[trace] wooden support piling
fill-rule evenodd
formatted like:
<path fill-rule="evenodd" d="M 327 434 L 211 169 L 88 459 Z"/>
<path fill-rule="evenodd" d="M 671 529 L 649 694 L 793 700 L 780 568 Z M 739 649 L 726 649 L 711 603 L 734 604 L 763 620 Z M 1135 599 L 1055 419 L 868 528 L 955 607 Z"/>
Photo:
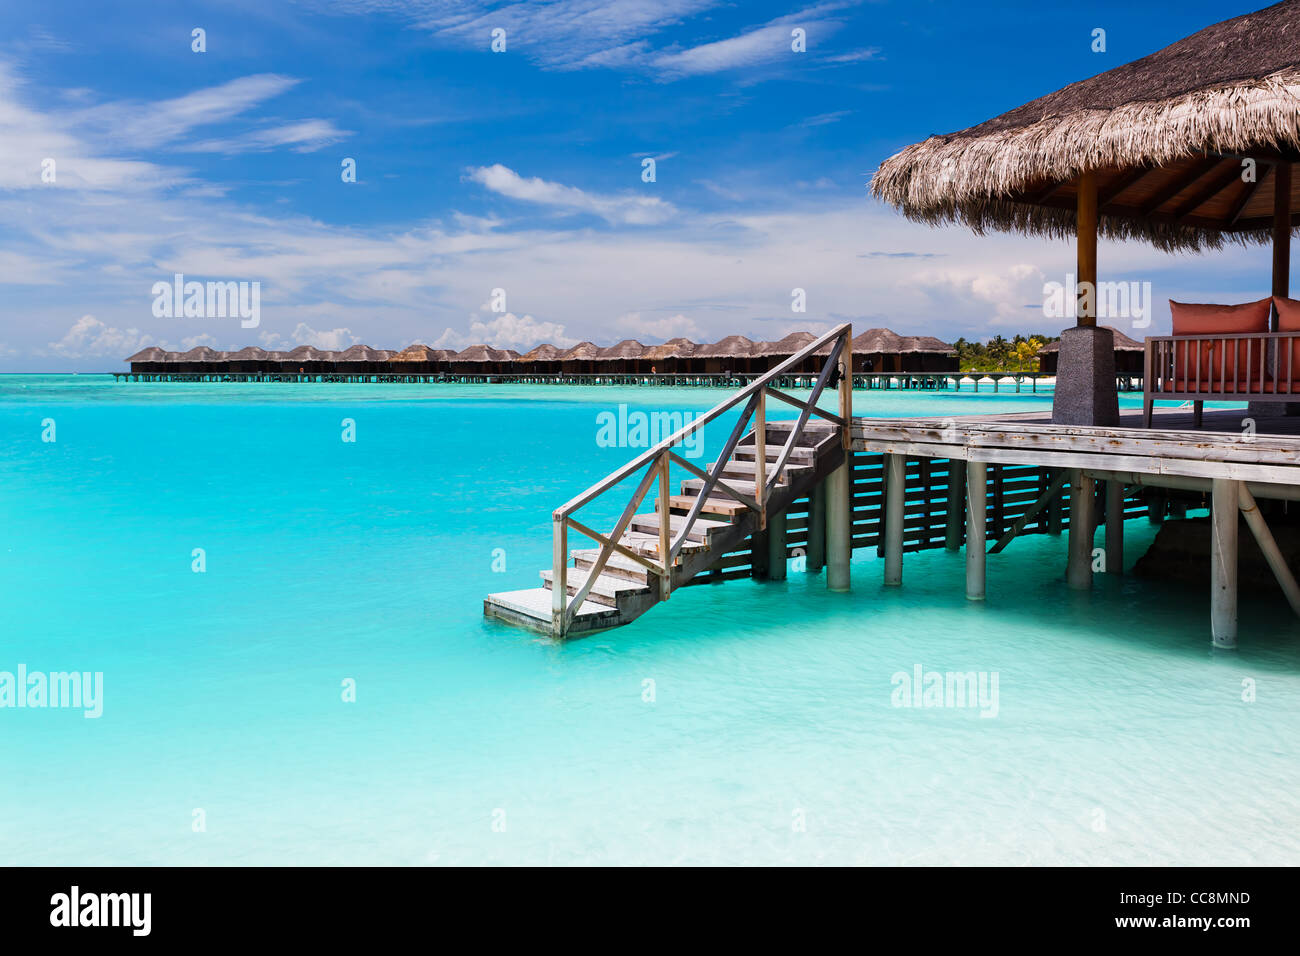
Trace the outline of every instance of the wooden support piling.
<path fill-rule="evenodd" d="M 986 589 L 986 548 L 987 542 L 986 519 L 987 497 L 987 465 L 983 462 L 970 461 L 967 466 L 966 497 L 966 509 L 967 523 L 965 549 L 966 565 L 966 597 L 970 600 L 984 600 Z"/>
<path fill-rule="evenodd" d="M 1095 483 L 1093 479 L 1085 476 L 1077 468 L 1070 473 L 1071 495 L 1071 505 L 1068 529 L 1068 543 L 1067 584 L 1071 589 L 1088 590 L 1092 585 L 1092 551 L 1095 528 Z"/>
<path fill-rule="evenodd" d="M 1049 500 L 1047 507 L 1047 530 L 1050 535 L 1059 536 L 1062 532 L 1064 525 L 1064 509 L 1065 497 L 1061 494 L 1057 494 Z M 1061 470 L 1053 470 L 1053 481 L 1060 477 Z"/>
<path fill-rule="evenodd" d="M 1107 574 L 1120 575 L 1124 574 L 1124 484 L 1114 477 L 1109 477 L 1105 483 L 1105 553 L 1106 561 L 1105 570 Z"/>
<path fill-rule="evenodd" d="M 906 463 L 903 456 L 895 454 L 885 455 L 885 516 L 884 533 L 885 543 L 884 566 L 884 585 L 889 586 L 900 586 L 902 579 L 902 573 Z"/>
<path fill-rule="evenodd" d="M 1215 647 L 1231 649 L 1237 646 L 1238 610 L 1237 563 L 1238 553 L 1238 517 L 1241 498 L 1241 481 L 1215 478 L 1213 482 L 1211 510 L 1211 620 L 1212 642 Z"/>
<path fill-rule="evenodd" d="M 850 567 L 852 540 L 852 515 L 851 498 L 853 453 L 846 452 L 844 462 L 829 474 L 825 482 L 826 497 L 827 586 L 830 591 L 848 591 L 850 587 Z"/>
<path fill-rule="evenodd" d="M 768 581 L 783 581 L 787 579 L 787 518 L 785 511 L 769 516 L 766 535 L 768 547 Z"/>
<path fill-rule="evenodd" d="M 806 555 L 806 570 L 810 573 L 819 573 L 826 565 L 826 532 L 827 496 L 825 479 L 816 485 L 809 501 L 807 546 Z"/>
<path fill-rule="evenodd" d="M 946 522 L 945 531 L 945 548 L 949 551 L 955 551 L 960 548 L 963 540 L 963 529 L 966 494 L 966 461 L 951 458 L 948 463 L 949 468 L 948 477 Z"/>

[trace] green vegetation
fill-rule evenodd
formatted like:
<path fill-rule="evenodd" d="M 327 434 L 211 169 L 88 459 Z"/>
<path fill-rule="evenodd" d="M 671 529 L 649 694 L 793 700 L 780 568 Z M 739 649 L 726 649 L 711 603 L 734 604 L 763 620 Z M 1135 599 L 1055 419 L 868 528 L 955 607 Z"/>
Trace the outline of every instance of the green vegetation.
<path fill-rule="evenodd" d="M 954 344 L 957 352 L 960 370 L 981 372 L 998 371 L 1017 371 L 1032 372 L 1040 370 L 1037 355 L 1044 345 L 1057 340 L 1058 336 L 1038 333 L 1027 336 L 1018 334 L 1010 341 L 1000 335 L 994 337 L 987 342 L 972 342 L 960 337 Z"/>

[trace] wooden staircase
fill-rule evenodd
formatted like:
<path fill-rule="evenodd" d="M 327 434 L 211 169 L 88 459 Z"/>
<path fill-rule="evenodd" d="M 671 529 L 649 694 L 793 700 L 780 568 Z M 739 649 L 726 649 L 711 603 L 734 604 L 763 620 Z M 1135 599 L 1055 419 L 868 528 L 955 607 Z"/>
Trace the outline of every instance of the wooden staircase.
<path fill-rule="evenodd" d="M 816 484 L 844 462 L 849 406 L 849 326 L 844 325 L 813 343 L 771 372 L 555 512 L 552 568 L 541 571 L 542 587 L 488 595 L 484 602 L 485 615 L 563 638 L 628 624 L 729 553 L 744 549 L 746 540 L 765 528 L 768 519 L 811 493 Z M 672 448 L 706 422 L 747 399 L 747 404 L 717 460 L 704 470 L 678 456 Z M 573 512 L 648 465 L 647 470 L 614 530 L 604 536 L 574 519 Z M 816 386 L 807 402 L 770 389 L 766 382 L 829 344 L 834 342 Z M 801 410 L 797 419 L 766 420 L 766 400 L 770 396 Z M 840 415 L 816 407 L 824 387 L 837 379 L 840 386 Z M 568 550 L 567 538 L 570 528 L 593 540 L 599 547 Z M 668 487 L 671 463 L 691 474 L 674 495 Z M 638 511 L 656 479 L 660 488 L 650 511 Z"/>

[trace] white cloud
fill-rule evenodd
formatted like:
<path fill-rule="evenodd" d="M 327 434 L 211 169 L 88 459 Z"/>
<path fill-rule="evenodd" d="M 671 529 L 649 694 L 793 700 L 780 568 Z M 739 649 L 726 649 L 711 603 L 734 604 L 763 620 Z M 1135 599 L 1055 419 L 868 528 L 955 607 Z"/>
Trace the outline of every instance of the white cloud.
<path fill-rule="evenodd" d="M 271 350 L 287 350 L 299 345 L 307 345 L 325 350 L 340 351 L 360 342 L 360 337 L 356 335 L 348 328 L 337 328 L 321 331 L 314 329 L 306 323 L 299 322 L 287 340 L 276 332 L 266 331 L 259 334 L 259 340 L 264 348 Z"/>
<path fill-rule="evenodd" d="M 565 349 L 579 341 L 567 335 L 563 324 L 552 322 L 539 321 L 529 314 L 519 317 L 510 312 L 485 320 L 475 316 L 465 334 L 448 327 L 432 345 L 438 348 L 453 348 L 460 350 L 473 344 L 487 344 L 500 349 L 513 348 L 522 352 L 544 341 Z"/>
<path fill-rule="evenodd" d="M 88 314 L 75 321 L 60 341 L 49 343 L 48 348 L 52 354 L 71 359 L 110 356 L 120 359 L 153 343 L 152 337 L 134 328 L 122 330 L 108 325 Z"/>
<path fill-rule="evenodd" d="M 656 197 L 632 194 L 604 195 L 586 192 L 578 188 L 544 180 L 538 177 L 526 178 L 499 163 L 488 167 L 474 167 L 467 171 L 468 178 L 503 196 L 577 213 L 584 212 L 594 214 L 613 224 L 647 225 L 661 223 L 677 214 L 674 205 Z"/>
<path fill-rule="evenodd" d="M 639 312 L 630 312 L 620 316 L 614 323 L 621 336 L 634 338 L 665 341 L 672 338 L 681 337 L 695 339 L 702 334 L 700 327 L 694 320 L 680 313 L 668 317 L 646 318 Z"/>
<path fill-rule="evenodd" d="M 216 152 L 226 154 L 265 151 L 287 146 L 298 152 L 313 152 L 353 135 L 351 131 L 338 129 L 331 121 L 319 119 L 309 119 L 290 124 L 256 130 L 232 138 L 207 140 L 181 147 L 186 151 L 205 152 Z"/>

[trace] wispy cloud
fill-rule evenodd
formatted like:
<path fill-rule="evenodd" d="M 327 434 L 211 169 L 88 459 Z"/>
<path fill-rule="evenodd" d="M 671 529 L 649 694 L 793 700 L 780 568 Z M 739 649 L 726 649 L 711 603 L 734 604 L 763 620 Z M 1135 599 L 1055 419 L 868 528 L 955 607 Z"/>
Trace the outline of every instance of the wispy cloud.
<path fill-rule="evenodd" d="M 267 151 L 288 146 L 297 152 L 312 152 L 342 140 L 353 135 L 351 131 L 339 129 L 331 121 L 320 119 L 308 119 L 289 124 L 254 130 L 231 138 L 206 140 L 181 147 L 184 151 L 213 152 L 227 154 Z"/>
<path fill-rule="evenodd" d="M 632 194 L 611 195 L 590 193 L 578 188 L 544 180 L 537 177 L 525 178 L 500 163 L 485 167 L 474 167 L 467 171 L 468 178 L 494 192 L 513 199 L 534 203 L 573 213 L 587 213 L 597 215 L 611 224 L 634 225 L 648 225 L 661 223 L 673 217 L 677 211 L 672 204 L 655 197 Z"/>

